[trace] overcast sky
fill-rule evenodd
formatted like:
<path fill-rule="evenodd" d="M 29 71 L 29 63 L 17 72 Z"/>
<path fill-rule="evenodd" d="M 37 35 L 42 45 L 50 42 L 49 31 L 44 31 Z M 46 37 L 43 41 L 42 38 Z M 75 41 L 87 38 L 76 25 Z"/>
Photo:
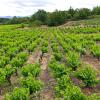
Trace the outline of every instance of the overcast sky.
<path fill-rule="evenodd" d="M 50 12 L 55 10 L 56 9 L 61 10 L 65 10 L 69 8 L 71 5 L 74 8 L 84 8 L 82 7 L 90 8 L 92 9 L 93 7 L 98 5 L 99 7 L 100 5 L 100 0 L 0 0 L 0 16 L 26 16 L 31 15 L 39 9 L 43 9 L 47 11 L 51 11 Z"/>

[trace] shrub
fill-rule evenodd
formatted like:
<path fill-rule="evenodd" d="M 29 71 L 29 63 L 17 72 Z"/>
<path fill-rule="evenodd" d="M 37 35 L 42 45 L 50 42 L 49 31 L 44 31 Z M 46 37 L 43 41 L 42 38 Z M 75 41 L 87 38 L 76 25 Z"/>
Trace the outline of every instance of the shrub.
<path fill-rule="evenodd" d="M 30 26 L 40 26 L 44 24 L 40 21 L 38 20 L 37 20 L 36 20 L 29 25 Z"/>
<path fill-rule="evenodd" d="M 7 54 L 5 55 L 11 59 L 15 56 L 16 53 L 18 53 L 18 49 L 15 47 L 9 47 L 9 51 L 6 53 Z"/>
<path fill-rule="evenodd" d="M 55 51 L 54 56 L 57 61 L 60 61 L 62 57 L 62 54 L 59 52 L 60 53 L 56 52 Z"/>
<path fill-rule="evenodd" d="M 48 42 L 46 41 L 44 41 L 42 46 L 48 47 Z"/>
<path fill-rule="evenodd" d="M 27 64 L 26 66 L 22 67 L 21 72 L 26 78 L 28 75 L 28 74 L 32 74 L 35 78 L 36 77 L 39 75 L 41 68 L 40 70 L 40 65 L 38 64 Z"/>
<path fill-rule="evenodd" d="M 22 63 L 21 59 L 19 59 L 16 57 L 17 58 L 13 58 L 10 63 L 12 67 L 18 68 L 22 66 L 23 65 L 23 61 Z"/>
<path fill-rule="evenodd" d="M 20 27 L 20 28 L 24 28 L 26 26 L 22 23 Z"/>
<path fill-rule="evenodd" d="M 6 94 L 4 98 L 4 100 L 29 100 L 29 89 L 27 88 L 14 88 L 13 92 L 9 94 Z"/>
<path fill-rule="evenodd" d="M 28 50 L 29 52 L 33 52 L 35 48 L 37 45 L 37 43 L 33 42 L 32 44 L 28 46 Z"/>
<path fill-rule="evenodd" d="M 76 77 L 80 79 L 84 82 L 86 86 L 91 87 L 89 86 L 94 86 L 95 85 L 97 81 L 96 78 L 96 74 L 95 70 L 91 67 L 89 66 L 85 66 L 87 67 L 80 68 L 75 74 Z"/>
<path fill-rule="evenodd" d="M 0 68 L 3 68 L 5 66 L 5 62 L 2 58 L 0 61 Z"/>
<path fill-rule="evenodd" d="M 5 70 L 2 68 L 0 68 L 0 86 L 5 82 L 6 76 Z"/>
<path fill-rule="evenodd" d="M 4 70 L 5 70 L 6 76 L 7 81 L 11 84 L 11 79 L 10 81 L 11 76 L 15 71 L 15 69 L 9 65 L 7 65 Z"/>
<path fill-rule="evenodd" d="M 48 52 L 48 48 L 44 46 L 43 45 L 41 49 L 42 53 L 47 53 Z"/>
<path fill-rule="evenodd" d="M 79 52 L 79 53 L 84 54 L 86 53 L 86 49 L 81 46 L 83 45 L 76 43 L 74 45 L 74 49 Z"/>
<path fill-rule="evenodd" d="M 62 76 L 67 74 L 68 73 L 68 69 L 67 71 L 64 65 L 59 63 L 60 62 L 55 61 L 51 61 L 49 65 L 49 66 L 52 70 L 55 77 L 58 78 L 62 77 Z"/>
<path fill-rule="evenodd" d="M 87 96 L 86 96 L 82 93 L 80 88 L 76 86 L 68 86 L 66 89 L 64 96 L 64 100 L 87 100 Z"/>
<path fill-rule="evenodd" d="M 70 78 L 69 75 L 63 75 L 62 77 L 57 80 L 57 84 L 55 89 L 56 91 L 56 96 L 60 96 L 64 95 L 64 93 L 66 89 L 68 86 L 72 86 L 72 83 Z"/>
<path fill-rule="evenodd" d="M 16 70 L 9 65 L 7 65 L 7 67 L 6 65 L 4 69 L 6 73 L 6 75 L 12 75 L 14 72 Z"/>
<path fill-rule="evenodd" d="M 20 52 L 22 53 L 19 53 L 16 57 L 12 59 L 10 63 L 12 67 L 15 67 L 16 69 L 23 66 L 24 62 L 26 61 L 28 57 L 28 53 L 24 52 Z"/>
<path fill-rule="evenodd" d="M 81 65 L 80 56 L 78 53 L 74 52 L 68 52 L 67 57 L 67 62 L 68 66 L 72 68 L 73 70 L 77 70 L 75 69 Z"/>
<path fill-rule="evenodd" d="M 88 100 L 100 100 L 100 96 L 96 94 L 92 94 L 92 95 L 88 97 Z"/>
<path fill-rule="evenodd" d="M 28 53 L 26 52 L 23 52 L 19 53 L 17 57 L 19 58 L 17 59 L 21 59 L 22 62 L 25 62 L 26 61 L 28 57 Z"/>
<path fill-rule="evenodd" d="M 29 88 L 30 94 L 34 93 L 38 91 L 43 87 L 43 83 L 39 80 L 37 80 L 31 76 L 26 77 L 28 78 L 22 78 L 21 81 L 22 87 L 27 88 Z"/>
<path fill-rule="evenodd" d="M 59 49 L 56 43 L 52 43 L 51 46 L 51 47 L 53 51 L 54 52 L 58 52 L 59 50 Z"/>
<path fill-rule="evenodd" d="M 93 45 L 91 49 L 91 53 L 96 57 L 99 59 L 100 57 L 100 46 L 94 45 Z"/>
<path fill-rule="evenodd" d="M 10 61 L 9 57 L 4 57 L 4 55 L 1 59 L 0 57 L 0 68 L 2 68 Z"/>

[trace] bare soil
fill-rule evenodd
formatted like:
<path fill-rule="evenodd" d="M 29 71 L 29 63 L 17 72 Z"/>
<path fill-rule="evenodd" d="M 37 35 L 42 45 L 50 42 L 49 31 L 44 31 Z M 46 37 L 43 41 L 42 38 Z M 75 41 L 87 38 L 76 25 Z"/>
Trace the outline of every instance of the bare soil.
<path fill-rule="evenodd" d="M 40 100 L 54 100 L 54 91 L 55 81 L 52 75 L 51 74 L 49 67 L 48 69 L 48 64 L 50 60 L 51 59 L 50 54 L 44 54 L 41 61 L 41 71 L 42 69 L 40 76 L 40 81 L 41 79 L 44 83 L 44 87 L 42 91 L 41 92 L 40 96 Z"/>
<path fill-rule="evenodd" d="M 41 68 L 40 81 L 41 79 L 44 83 L 44 87 L 42 91 L 41 92 L 40 96 L 40 100 L 56 100 L 54 99 L 55 97 L 54 88 L 56 84 L 55 78 L 54 80 L 52 73 L 51 75 L 51 70 L 49 69 L 48 64 L 50 61 L 52 57 L 52 52 L 50 44 L 50 39 L 48 39 L 49 43 L 48 49 L 49 49 L 48 53 L 44 54 L 43 55 L 41 61 Z"/>
<path fill-rule="evenodd" d="M 71 76 L 71 79 L 73 83 L 77 86 L 81 87 L 82 81 L 73 76 Z"/>
<path fill-rule="evenodd" d="M 57 27 L 70 27 L 74 25 L 75 23 L 75 21 L 69 21 L 64 24 Z"/>
<path fill-rule="evenodd" d="M 98 44 L 96 45 L 100 45 L 100 41 L 95 42 Z"/>
<path fill-rule="evenodd" d="M 31 27 L 26 27 L 22 28 L 20 27 L 16 29 L 21 30 L 29 30 L 30 28 Z"/>
<path fill-rule="evenodd" d="M 99 84 L 97 85 L 95 86 L 97 87 L 83 87 L 82 89 L 83 93 L 85 93 L 87 95 L 93 95 L 91 94 L 95 93 L 100 95 L 100 84 Z"/>
<path fill-rule="evenodd" d="M 38 63 L 40 59 L 41 52 L 38 47 L 33 54 L 29 56 L 27 63 L 31 64 Z"/>
<path fill-rule="evenodd" d="M 2 96 L 0 96 L 0 100 L 4 100 L 4 97 Z"/>
<path fill-rule="evenodd" d="M 61 60 L 61 62 L 66 64 L 67 65 L 66 52 L 65 54 L 64 50 L 60 44 L 59 43 L 59 48 L 63 55 L 63 56 Z"/>
<path fill-rule="evenodd" d="M 100 60 L 99 60 L 91 55 L 87 54 L 85 55 L 84 56 L 83 54 L 82 59 L 84 63 L 92 65 L 94 69 L 98 72 L 97 74 L 97 78 L 100 79 Z"/>

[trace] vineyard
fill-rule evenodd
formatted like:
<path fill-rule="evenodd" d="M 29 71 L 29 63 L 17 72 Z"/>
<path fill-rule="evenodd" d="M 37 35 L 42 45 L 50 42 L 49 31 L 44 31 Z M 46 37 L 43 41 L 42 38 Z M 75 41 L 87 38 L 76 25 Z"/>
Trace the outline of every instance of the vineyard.
<path fill-rule="evenodd" d="M 0 28 L 0 100 L 100 100 L 100 26 L 89 26 L 81 27 L 77 26 L 69 27 L 61 27 L 41 28 L 43 27 L 37 28 L 38 27 L 32 28 L 20 28 L 19 29 L 20 25 L 1 25 Z"/>

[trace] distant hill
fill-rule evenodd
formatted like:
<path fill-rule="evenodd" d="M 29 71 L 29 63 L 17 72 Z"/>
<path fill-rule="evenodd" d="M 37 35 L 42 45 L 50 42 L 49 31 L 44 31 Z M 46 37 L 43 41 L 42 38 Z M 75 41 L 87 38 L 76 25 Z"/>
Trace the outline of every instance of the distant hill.
<path fill-rule="evenodd" d="M 12 18 L 12 16 L 0 16 L 0 18 Z"/>
<path fill-rule="evenodd" d="M 8 18 L 9 19 L 14 17 L 14 16 L 0 16 L 0 18 Z M 20 16 L 16 16 L 18 18 L 22 17 Z"/>

